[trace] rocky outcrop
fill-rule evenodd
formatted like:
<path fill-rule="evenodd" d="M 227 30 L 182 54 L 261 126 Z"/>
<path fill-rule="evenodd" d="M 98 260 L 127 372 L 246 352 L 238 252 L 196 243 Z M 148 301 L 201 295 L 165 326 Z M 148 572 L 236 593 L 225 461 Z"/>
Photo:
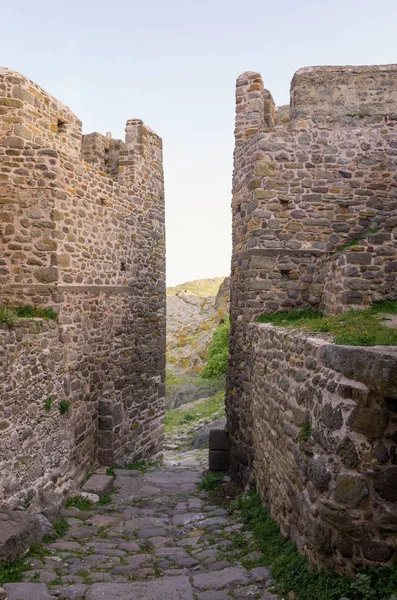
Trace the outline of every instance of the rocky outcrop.
<path fill-rule="evenodd" d="M 167 289 L 167 369 L 166 392 L 166 407 L 170 409 L 179 407 L 183 404 L 214 395 L 220 388 L 220 381 L 204 381 L 198 376 L 206 363 L 207 349 L 212 340 L 214 331 L 228 313 L 229 306 L 230 286 L 230 278 L 217 278 L 210 280 L 198 280 Z"/>

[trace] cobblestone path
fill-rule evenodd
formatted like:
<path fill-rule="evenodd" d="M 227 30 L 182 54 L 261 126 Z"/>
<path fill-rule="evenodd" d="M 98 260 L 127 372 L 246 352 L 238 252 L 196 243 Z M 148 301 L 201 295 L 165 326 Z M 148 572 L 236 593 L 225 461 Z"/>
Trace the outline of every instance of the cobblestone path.
<path fill-rule="evenodd" d="M 208 493 L 198 489 L 197 484 L 207 463 L 206 453 L 192 451 L 179 456 L 169 453 L 161 467 L 150 468 L 144 473 L 128 470 L 117 470 L 111 504 L 92 507 L 91 511 L 84 512 L 74 508 L 63 512 L 70 526 L 64 537 L 46 546 L 52 554 L 31 559 L 32 569 L 24 574 L 26 583 L 6 585 L 9 600 L 51 600 L 55 598 L 73 600 L 217 600 L 243 599 L 278 600 L 266 588 L 271 584 L 267 568 L 259 567 L 248 570 L 238 561 L 232 540 L 238 530 L 245 545 L 250 546 L 250 532 L 241 532 L 242 524 L 230 516 L 224 508 L 210 503 Z"/>

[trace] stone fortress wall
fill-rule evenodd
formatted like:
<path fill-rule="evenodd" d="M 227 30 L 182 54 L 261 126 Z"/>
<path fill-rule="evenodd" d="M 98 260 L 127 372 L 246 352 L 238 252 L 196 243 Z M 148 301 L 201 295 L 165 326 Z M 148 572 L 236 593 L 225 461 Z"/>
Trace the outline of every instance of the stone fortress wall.
<path fill-rule="evenodd" d="M 236 117 L 233 189 L 233 249 L 231 283 L 231 333 L 227 404 L 233 473 L 244 481 L 255 481 L 265 501 L 284 532 L 296 541 L 299 548 L 320 565 L 334 563 L 339 571 L 348 571 L 367 563 L 389 564 L 395 554 L 397 526 L 397 497 L 377 484 L 383 478 L 396 487 L 396 444 L 397 356 L 393 350 L 383 349 L 376 353 L 377 364 L 385 364 L 375 373 L 385 384 L 366 379 L 364 362 L 351 357 L 350 369 L 340 360 L 324 364 L 324 350 L 320 341 L 272 327 L 252 323 L 261 313 L 311 307 L 336 315 L 352 308 L 364 308 L 376 300 L 397 298 L 397 65 L 377 67 L 312 67 L 298 70 L 291 83 L 291 106 L 276 108 L 258 73 L 248 72 L 238 77 L 236 92 Z M 298 433 L 306 422 L 312 426 L 312 439 L 303 443 Z M 360 349 L 357 354 L 370 361 L 374 355 Z M 343 350 L 328 344 L 339 357 Z"/>
<path fill-rule="evenodd" d="M 164 192 L 161 139 L 140 120 L 127 120 L 125 142 L 95 133 L 82 136 L 81 123 L 70 110 L 19 73 L 2 68 L 0 74 L 0 301 L 52 307 L 59 313 L 58 321 L 24 320 L 11 328 L 0 324 L 0 360 L 2 375 L 0 382 L 0 501 L 16 506 L 40 489 L 63 488 L 71 482 L 80 480 L 96 460 L 103 464 L 123 463 L 162 453 L 163 431 L 165 347 L 165 271 Z M 69 412 L 61 416 L 58 405 L 63 399 L 71 403 Z M 45 411 L 45 400 L 52 399 L 51 411 Z"/>

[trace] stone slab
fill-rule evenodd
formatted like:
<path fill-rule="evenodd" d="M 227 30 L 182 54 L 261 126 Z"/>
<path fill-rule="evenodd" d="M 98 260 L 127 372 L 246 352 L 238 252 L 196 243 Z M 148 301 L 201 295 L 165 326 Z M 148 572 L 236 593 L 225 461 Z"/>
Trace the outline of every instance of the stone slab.
<path fill-rule="evenodd" d="M 232 567 L 217 571 L 197 574 L 193 578 L 193 586 L 202 589 L 211 589 L 209 588 L 219 589 L 227 585 L 234 584 L 244 584 L 249 582 L 248 577 L 245 569 L 238 567 Z"/>
<path fill-rule="evenodd" d="M 9 584 L 5 584 L 4 587 L 7 591 L 8 595 L 8 600 L 54 600 L 54 597 L 49 594 L 48 589 L 46 585 L 42 583 L 13 583 Z"/>
<path fill-rule="evenodd" d="M 96 494 L 101 497 L 105 496 L 112 490 L 113 484 L 113 477 L 105 475 L 101 475 L 93 474 L 87 481 L 83 486 L 82 489 L 85 492 Z"/>
<path fill-rule="evenodd" d="M 193 592 L 187 576 L 177 576 L 173 577 L 166 577 L 148 582 L 138 582 L 121 584 L 105 583 L 98 583 L 90 586 L 86 593 L 85 600 L 184 600 L 193 600 Z"/>
<path fill-rule="evenodd" d="M 21 511 L 2 510 L 0 513 L 0 562 L 3 562 L 16 559 L 24 556 L 31 546 L 40 543 L 42 536 L 41 530 L 39 522 L 35 516 Z"/>

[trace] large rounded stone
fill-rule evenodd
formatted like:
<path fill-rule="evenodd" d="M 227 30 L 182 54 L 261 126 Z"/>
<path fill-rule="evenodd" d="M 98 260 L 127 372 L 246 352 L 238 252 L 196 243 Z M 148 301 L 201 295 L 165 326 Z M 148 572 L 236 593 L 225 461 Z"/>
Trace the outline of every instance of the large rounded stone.
<path fill-rule="evenodd" d="M 334 496 L 336 501 L 347 505 L 352 508 L 356 508 L 364 498 L 368 496 L 369 492 L 365 479 L 363 477 L 359 476 L 345 474 L 338 477 L 336 481 L 336 486 Z"/>
<path fill-rule="evenodd" d="M 374 490 L 384 499 L 389 501 L 396 502 L 397 500 L 397 467 L 392 467 L 385 470 L 375 474 L 373 481 L 374 483 Z"/>
<path fill-rule="evenodd" d="M 337 430 L 341 428 L 343 423 L 342 411 L 340 406 L 335 408 L 330 404 L 326 404 L 321 412 L 321 417 L 323 422 L 329 429 L 333 430 Z"/>
<path fill-rule="evenodd" d="M 349 419 L 349 425 L 352 431 L 359 433 L 370 439 L 377 439 L 382 437 L 387 427 L 388 421 L 388 416 L 386 412 L 378 409 L 372 409 L 362 406 L 358 406 L 353 411 Z"/>
<path fill-rule="evenodd" d="M 331 474 L 327 468 L 327 463 L 324 457 L 318 457 L 311 460 L 308 466 L 308 476 L 310 480 L 317 489 L 321 491 L 325 491 L 328 490 L 331 478 Z"/>
<path fill-rule="evenodd" d="M 394 553 L 394 548 L 385 542 L 381 541 L 372 541 L 370 542 L 366 542 L 363 546 L 363 551 L 364 557 L 371 561 L 378 562 L 388 562 L 392 557 Z"/>
<path fill-rule="evenodd" d="M 350 438 L 346 437 L 340 444 L 337 449 L 337 453 L 340 457 L 343 464 L 347 467 L 353 469 L 357 467 L 360 462 L 360 458 L 357 452 L 356 447 L 354 443 Z"/>

